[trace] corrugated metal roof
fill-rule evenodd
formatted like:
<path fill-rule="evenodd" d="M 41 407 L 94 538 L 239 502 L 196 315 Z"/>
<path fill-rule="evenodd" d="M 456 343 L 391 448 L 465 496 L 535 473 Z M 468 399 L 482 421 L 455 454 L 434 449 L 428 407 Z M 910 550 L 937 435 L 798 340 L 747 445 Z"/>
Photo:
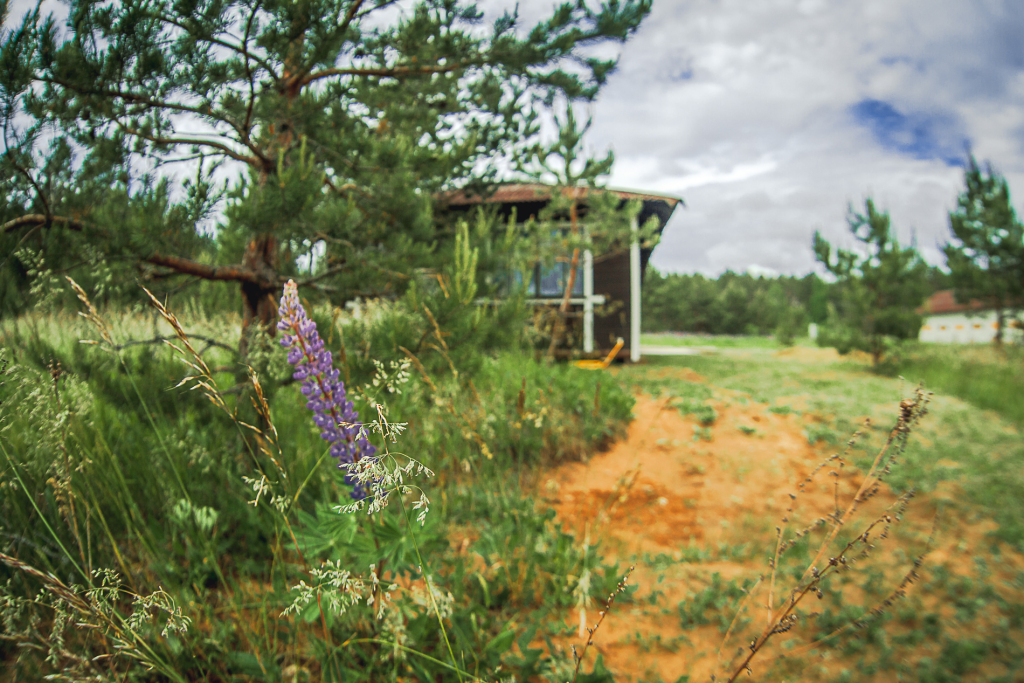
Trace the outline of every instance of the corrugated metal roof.
<path fill-rule="evenodd" d="M 482 203 L 519 203 L 535 201 L 544 201 L 550 199 L 553 187 L 542 184 L 527 184 L 511 183 L 499 186 L 492 196 L 483 198 L 477 195 L 471 196 L 459 191 L 448 194 L 445 198 L 449 205 L 468 205 Z M 673 208 L 682 201 L 680 198 L 606 188 L 607 189 L 592 190 L 588 188 L 577 188 L 581 198 L 585 198 L 591 191 L 598 192 L 610 192 L 623 199 L 657 200 L 666 202 Z M 565 187 L 563 194 L 568 195 L 573 189 Z"/>

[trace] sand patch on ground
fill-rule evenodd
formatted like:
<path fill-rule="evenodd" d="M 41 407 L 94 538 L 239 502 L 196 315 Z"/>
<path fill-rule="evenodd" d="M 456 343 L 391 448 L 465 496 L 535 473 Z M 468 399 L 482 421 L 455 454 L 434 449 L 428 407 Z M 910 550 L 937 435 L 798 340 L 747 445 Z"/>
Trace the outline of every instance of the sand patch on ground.
<path fill-rule="evenodd" d="M 666 399 L 640 396 L 627 437 L 585 463 L 571 463 L 550 471 L 541 487 L 563 526 L 592 545 L 600 542 L 604 558 L 637 565 L 631 582 L 640 586 L 630 603 L 616 605 L 598 632 L 587 665 L 598 652 L 618 680 L 676 680 L 686 674 L 695 682 L 728 672 L 728 662 L 767 624 L 769 565 L 778 526 L 791 538 L 793 532 L 846 508 L 864 481 L 864 474 L 849 465 L 818 467 L 835 450 L 809 444 L 805 429 L 817 416 L 773 413 L 766 404 L 713 400 L 718 417 L 706 432 L 692 415 L 683 415 Z M 836 576 L 822 601 L 804 598 L 802 614 L 808 627 L 781 634 L 754 660 L 752 680 L 832 680 L 842 669 L 857 666 L 835 651 L 801 650 L 822 635 L 809 623 L 824 605 L 876 605 L 907 576 L 916 557 L 927 550 L 938 505 L 956 500 L 958 487 L 950 483 L 912 501 L 907 515 L 855 570 Z M 955 513 L 932 543 L 921 578 L 940 565 L 952 576 L 974 574 L 976 567 L 964 559 L 984 555 L 990 547 L 991 520 L 958 518 Z M 885 514 L 895 515 L 895 494 L 883 483 L 844 528 L 851 537 Z M 798 572 L 819 547 L 823 531 L 803 557 L 781 564 L 772 598 L 775 608 L 797 583 Z M 708 597 L 708 587 L 737 592 L 729 607 L 694 614 L 691 606 Z M 999 556 L 997 575 L 1009 583 L 1024 567 L 1024 558 L 1004 546 Z M 908 600 L 945 615 L 954 607 L 941 605 L 942 598 L 918 589 L 920 581 L 907 586 Z M 724 631 L 740 602 L 739 586 L 753 584 L 761 576 L 763 582 L 752 591 L 734 634 L 722 648 Z M 586 611 L 586 622 L 594 624 L 601 606 L 595 603 Z M 823 568 L 838 550 L 834 543 L 817 562 Z M 677 378 L 700 383 L 704 379 L 688 370 Z M 579 612 L 564 615 L 566 626 L 580 623 Z M 568 638 L 561 646 L 582 648 L 578 638 Z M 869 576 L 868 590 L 854 580 L 859 574 Z M 919 656 L 935 656 L 926 643 L 919 648 Z M 884 524 L 871 531 L 877 537 Z"/>

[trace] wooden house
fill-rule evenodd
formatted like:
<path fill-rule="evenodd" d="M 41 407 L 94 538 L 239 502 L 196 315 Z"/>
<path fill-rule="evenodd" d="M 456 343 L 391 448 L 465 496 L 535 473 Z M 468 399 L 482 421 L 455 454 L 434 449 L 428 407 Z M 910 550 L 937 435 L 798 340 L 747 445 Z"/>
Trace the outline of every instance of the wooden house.
<path fill-rule="evenodd" d="M 640 358 L 641 289 L 644 273 L 652 250 L 634 242 L 628 251 L 611 254 L 593 254 L 588 251 L 581 255 L 581 266 L 570 301 L 571 311 L 569 322 L 581 344 L 574 351 L 586 356 L 601 356 L 612 350 L 619 337 L 626 341 L 618 356 L 636 361 Z M 517 222 L 524 222 L 538 215 L 551 199 L 553 188 L 540 184 L 504 184 L 492 195 L 486 198 L 456 193 L 444 199 L 449 211 L 467 211 L 482 204 L 496 205 L 499 216 L 507 219 L 514 210 Z M 565 262 L 557 262 L 553 268 L 545 269 L 539 263 L 535 265 L 528 287 L 528 304 L 535 306 L 558 306 L 563 298 L 565 284 L 570 266 Z M 620 198 L 622 206 L 634 199 L 642 201 L 642 208 L 633 226 L 643 225 L 652 216 L 657 218 L 659 236 L 681 199 L 672 197 L 610 189 L 603 189 L 590 192 L 611 192 Z M 581 227 L 586 225 L 586 190 L 580 203 Z"/>

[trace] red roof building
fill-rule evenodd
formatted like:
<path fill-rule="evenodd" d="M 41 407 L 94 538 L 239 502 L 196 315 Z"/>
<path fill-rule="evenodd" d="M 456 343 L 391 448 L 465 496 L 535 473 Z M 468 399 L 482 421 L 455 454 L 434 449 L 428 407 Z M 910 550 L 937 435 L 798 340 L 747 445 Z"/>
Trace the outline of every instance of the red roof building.
<path fill-rule="evenodd" d="M 972 300 L 968 303 L 961 303 L 956 300 L 954 289 L 935 292 L 918 311 L 922 315 L 935 315 L 968 312 L 979 312 L 994 308 L 977 299 Z"/>
<path fill-rule="evenodd" d="M 920 341 L 947 343 L 988 343 L 998 334 L 1000 326 L 998 312 L 992 304 L 978 300 L 962 303 L 957 301 L 953 290 L 943 290 L 933 294 L 917 312 L 925 317 L 919 336 Z M 1016 341 L 1021 339 L 1022 330 L 1016 321 L 1003 319 L 1003 340 Z"/>

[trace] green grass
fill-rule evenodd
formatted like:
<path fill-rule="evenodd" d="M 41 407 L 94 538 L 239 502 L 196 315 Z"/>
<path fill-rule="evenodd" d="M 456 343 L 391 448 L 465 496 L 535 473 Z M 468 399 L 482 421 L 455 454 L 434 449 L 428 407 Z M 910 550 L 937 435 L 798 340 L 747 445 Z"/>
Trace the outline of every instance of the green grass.
<path fill-rule="evenodd" d="M 782 347 L 773 337 L 763 336 L 743 336 L 709 335 L 666 333 L 645 333 L 640 336 L 642 345 L 659 346 L 667 346 L 724 349 L 777 349 Z M 797 340 L 798 345 L 806 344 L 807 340 Z"/>
<path fill-rule="evenodd" d="M 1024 427 L 1024 347 L 1006 346 L 1000 350 L 988 345 L 915 344 L 909 346 L 893 361 L 882 368 L 883 372 L 922 381 L 931 390 L 957 396 L 978 407 L 994 411 Z"/>
<path fill-rule="evenodd" d="M 415 372 L 400 394 L 388 395 L 389 420 L 408 423 L 408 430 L 391 448 L 421 459 L 438 474 L 425 485 L 433 504 L 425 526 L 412 525 L 398 501 L 376 516 L 340 516 L 332 509 L 347 496 L 275 341 L 261 340 L 251 358 L 267 393 L 281 449 L 274 464 L 248 430 L 188 387 L 175 387 L 188 370 L 163 344 L 129 346 L 116 354 L 78 341 L 98 337 L 88 323 L 68 313 L 0 323 L 0 346 L 17 367 L 0 379 L 0 548 L 71 585 L 98 581 L 89 569 L 115 569 L 132 592 L 146 597 L 162 586 L 194 624 L 188 633 L 160 635 L 168 615 L 157 608 L 124 651 L 145 657 L 156 673 L 133 669 L 128 680 L 277 680 L 384 679 L 456 680 L 451 666 L 488 680 L 511 674 L 524 681 L 571 673 L 571 655 L 535 646 L 582 597 L 574 592 L 585 574 L 595 602 L 612 591 L 625 568 L 607 561 L 600 547 L 586 547 L 533 503 L 541 467 L 586 456 L 624 433 L 636 389 L 673 397 L 676 407 L 704 421 L 692 438 L 710 440 L 719 402 L 764 402 L 772 412 L 807 417 L 807 441 L 840 447 L 866 415 L 874 420 L 855 456 L 866 460 L 890 428 L 897 405 L 925 375 L 957 362 L 973 374 L 961 394 L 940 392 L 889 482 L 929 492 L 945 480 L 957 481 L 965 493 L 952 509 L 993 516 L 1000 525 L 994 536 L 1024 550 L 1024 445 L 1012 418 L 981 400 L 988 394 L 1005 398 L 1019 367 L 957 350 L 914 349 L 903 359 L 905 382 L 850 359 L 814 364 L 774 355 L 770 338 L 675 338 L 708 342 L 725 352 L 710 356 L 658 357 L 608 373 L 586 372 L 565 364 L 544 365 L 518 353 L 479 354 L 472 372 L 433 371 L 434 390 Z M 980 654 L 1003 661 L 1019 631 L 1024 611 L 993 594 L 981 578 L 969 584 L 949 576 L 942 585 L 963 625 L 994 608 L 1007 625 L 984 649 L 947 631 L 926 636 L 936 647 L 921 680 L 941 680 L 943 666 L 974 672 Z M 285 617 L 299 581 L 314 583 L 302 566 L 328 560 L 364 577 L 370 564 L 413 586 L 396 594 L 392 621 L 377 622 L 364 603 L 322 620 L 315 600 Z M 26 610 L 11 623 L 35 630 L 40 651 L 0 640 L 0 662 L 26 680 L 40 678 L 70 660 L 58 646 L 53 666 L 45 662 L 56 614 L 69 605 L 51 598 L 49 609 L 26 602 L 39 595 L 40 579 L 0 564 L 0 586 Z M 713 580 L 680 605 L 665 606 L 686 625 L 727 624 L 740 587 L 732 581 Z M 260 426 L 233 351 L 215 346 L 206 355 L 228 403 L 241 421 Z M 741 545 L 714 548 L 694 545 L 649 560 L 658 569 L 762 557 L 765 544 L 753 538 Z M 117 313 L 110 315 L 117 342 L 172 335 L 169 327 L 147 315 Z M 196 308 L 179 316 L 191 333 L 234 341 L 238 321 L 209 318 Z M 66 649 L 88 662 L 109 647 L 85 629 L 65 634 Z M 347 335 L 352 387 L 370 384 L 360 338 Z M 893 666 L 884 642 L 843 642 L 842 651 L 883 653 L 870 666 Z M 133 602 L 123 591 L 113 601 L 95 603 L 124 627 Z M 256 507 L 251 482 L 266 473 L 273 482 Z M 636 637 L 652 653 L 677 647 L 648 636 Z M 276 492 L 295 501 L 284 515 L 269 504 Z M 707 383 L 671 376 L 684 367 L 703 375 Z M 433 598 L 422 588 L 425 574 L 441 589 Z M 930 615 L 913 616 L 923 634 Z M 830 613 L 821 628 L 848 617 Z M 117 658 L 119 676 L 130 667 L 126 658 Z M 439 627 L 435 599 L 447 610 Z M 99 615 L 70 615 L 93 624 Z M 395 641 L 410 643 L 396 655 Z"/>

